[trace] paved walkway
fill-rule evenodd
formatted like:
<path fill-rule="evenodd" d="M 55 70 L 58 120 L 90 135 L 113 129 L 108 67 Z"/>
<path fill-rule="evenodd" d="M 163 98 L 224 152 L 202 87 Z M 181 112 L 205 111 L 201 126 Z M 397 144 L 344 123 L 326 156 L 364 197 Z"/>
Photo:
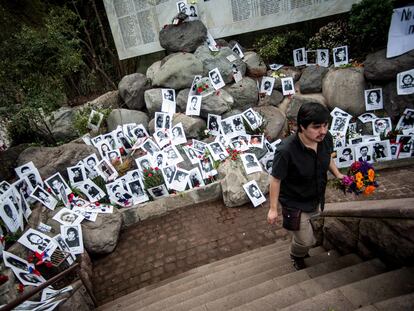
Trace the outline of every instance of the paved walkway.
<path fill-rule="evenodd" d="M 177 210 L 159 218 L 146 220 L 122 232 L 120 237 L 120 241 L 114 252 L 109 255 L 94 260 L 94 288 L 97 300 L 102 304 L 148 285 L 181 273 L 190 269 L 252 249 L 267 245 L 281 239 L 288 239 L 288 232 L 281 227 L 280 219 L 276 225 L 267 225 L 266 220 L 268 205 L 267 201 L 262 207 L 254 209 L 250 204 L 237 208 L 230 209 L 225 207 L 222 201 L 218 201 L 205 204 L 201 204 Z M 357 200 L 395 198 L 414 197 L 414 167 L 382 170 L 378 179 L 380 186 L 374 194 L 368 197 L 363 196 L 355 197 L 349 194 L 345 195 L 336 189 L 328 188 L 326 196 L 327 202 L 335 202 Z"/>

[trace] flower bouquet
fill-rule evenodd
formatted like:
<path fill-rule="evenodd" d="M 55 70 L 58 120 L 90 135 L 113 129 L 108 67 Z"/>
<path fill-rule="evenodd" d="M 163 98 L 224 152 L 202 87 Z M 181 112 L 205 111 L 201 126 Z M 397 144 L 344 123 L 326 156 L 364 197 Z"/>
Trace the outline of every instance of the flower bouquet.
<path fill-rule="evenodd" d="M 378 186 L 378 184 L 375 180 L 376 175 L 373 166 L 369 163 L 365 161 L 355 161 L 348 170 L 348 174 L 342 180 L 341 188 L 342 188 L 344 192 L 354 193 L 358 195 L 362 193 L 366 195 L 373 193 Z"/>
<path fill-rule="evenodd" d="M 165 185 L 164 177 L 163 176 L 160 169 L 157 167 L 153 168 L 153 167 L 148 168 L 150 169 L 145 169 L 143 170 L 144 178 L 144 184 L 145 188 L 154 199 L 165 196 L 168 196 L 168 191 Z"/>

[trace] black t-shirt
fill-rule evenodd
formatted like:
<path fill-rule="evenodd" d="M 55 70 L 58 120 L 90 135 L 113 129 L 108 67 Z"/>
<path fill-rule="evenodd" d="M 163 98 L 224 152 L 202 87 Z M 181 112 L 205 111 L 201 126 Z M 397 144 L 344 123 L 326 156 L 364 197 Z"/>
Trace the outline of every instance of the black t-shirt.
<path fill-rule="evenodd" d="M 300 209 L 305 212 L 314 212 L 319 204 L 323 207 L 325 190 L 327 182 L 327 174 L 333 149 L 333 144 L 332 137 L 328 132 L 323 141 L 318 143 L 317 154 L 313 150 L 306 147 L 300 140 L 297 133 L 288 137 L 278 146 L 274 157 L 271 175 L 281 181 L 279 200 L 283 206 L 291 207 Z"/>

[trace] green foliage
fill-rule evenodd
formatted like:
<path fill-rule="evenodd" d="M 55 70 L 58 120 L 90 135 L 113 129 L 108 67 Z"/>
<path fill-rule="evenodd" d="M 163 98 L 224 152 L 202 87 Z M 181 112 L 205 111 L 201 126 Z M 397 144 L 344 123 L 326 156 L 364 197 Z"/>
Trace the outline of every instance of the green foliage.
<path fill-rule="evenodd" d="M 349 44 L 348 33 L 347 28 L 348 30 L 348 25 L 347 21 L 343 19 L 338 20 L 330 23 L 320 28 L 318 32 L 314 36 L 310 38 L 307 47 L 310 49 L 319 49 L 321 48 L 332 49 L 339 46 L 347 45 Z"/>
<path fill-rule="evenodd" d="M 260 56 L 266 61 L 270 63 L 274 62 L 281 64 L 293 64 L 292 50 L 301 47 L 305 46 L 307 41 L 306 37 L 303 33 L 295 31 L 291 31 L 286 33 L 274 35 L 264 35 L 259 38 L 254 45 L 254 47 L 257 51 Z"/>
<path fill-rule="evenodd" d="M 160 169 L 158 167 L 154 168 L 146 169 L 143 170 L 144 178 L 144 183 L 145 189 L 148 189 L 164 184 L 164 179 Z"/>
<path fill-rule="evenodd" d="M 90 107 L 85 107 L 85 108 L 78 110 L 75 115 L 73 122 L 74 128 L 78 131 L 79 135 L 83 135 L 89 132 L 88 123 L 89 117 L 92 110 L 92 108 Z M 103 118 L 100 127 L 105 129 L 106 125 L 106 121 L 112 109 L 107 108 L 109 109 L 95 109 L 95 111 L 97 111 L 101 113 L 103 113 L 104 117 Z"/>
<path fill-rule="evenodd" d="M 352 5 L 349 20 L 349 34 L 352 41 L 352 46 L 358 53 L 371 52 L 386 46 L 393 8 L 393 1 L 389 0 L 363 0 L 360 2 Z"/>

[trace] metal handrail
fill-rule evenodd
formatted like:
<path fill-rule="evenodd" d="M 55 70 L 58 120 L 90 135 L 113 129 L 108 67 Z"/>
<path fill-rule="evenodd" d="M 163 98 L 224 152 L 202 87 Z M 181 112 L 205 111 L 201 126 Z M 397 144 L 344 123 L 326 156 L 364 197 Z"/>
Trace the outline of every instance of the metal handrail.
<path fill-rule="evenodd" d="M 0 308 L 0 311 L 9 311 L 13 309 L 39 292 L 45 288 L 53 284 L 62 278 L 75 270 L 80 267 L 80 263 L 75 263 L 75 264 L 71 266 L 67 269 L 66 270 L 61 272 L 55 276 L 51 278 L 44 283 L 39 286 L 34 288 L 31 290 L 24 293 L 20 296 L 14 300 L 4 306 Z"/>

